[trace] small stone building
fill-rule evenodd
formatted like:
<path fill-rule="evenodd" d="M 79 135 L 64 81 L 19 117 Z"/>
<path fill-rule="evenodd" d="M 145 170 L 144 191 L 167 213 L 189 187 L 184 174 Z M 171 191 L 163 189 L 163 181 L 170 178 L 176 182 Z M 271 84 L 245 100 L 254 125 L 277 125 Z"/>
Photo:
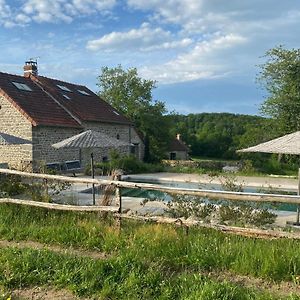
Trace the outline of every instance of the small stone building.
<path fill-rule="evenodd" d="M 116 149 L 123 155 L 132 153 L 142 160 L 144 153 L 144 143 L 129 120 L 97 95 L 84 86 L 45 77 L 38 75 L 36 62 L 30 61 L 24 65 L 24 76 L 13 75 L 0 72 L 0 131 L 9 134 L 32 141 L 32 145 L 0 145 L 0 163 L 8 163 L 10 167 L 23 168 L 40 164 L 73 160 L 80 160 L 83 166 L 88 163 L 91 149 L 55 149 L 50 145 L 89 129 L 104 133 L 109 136 L 128 142 L 132 145 Z M 111 149 L 93 149 L 96 161 L 106 160 L 109 156 Z"/>
<path fill-rule="evenodd" d="M 177 134 L 176 138 L 174 138 L 171 142 L 169 146 L 169 150 L 168 155 L 169 160 L 188 160 L 189 158 L 189 148 L 181 139 L 181 138 L 180 134 Z"/>

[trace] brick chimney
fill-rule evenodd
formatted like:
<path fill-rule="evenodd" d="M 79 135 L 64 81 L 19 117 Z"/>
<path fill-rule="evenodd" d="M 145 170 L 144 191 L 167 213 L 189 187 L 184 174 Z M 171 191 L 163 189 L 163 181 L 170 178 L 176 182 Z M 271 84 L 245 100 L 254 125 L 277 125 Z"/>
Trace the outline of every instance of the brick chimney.
<path fill-rule="evenodd" d="M 24 77 L 29 77 L 32 73 L 32 75 L 37 76 L 38 74 L 38 70 L 37 61 L 29 60 L 30 61 L 26 61 L 24 67 L 23 66 L 24 73 Z"/>

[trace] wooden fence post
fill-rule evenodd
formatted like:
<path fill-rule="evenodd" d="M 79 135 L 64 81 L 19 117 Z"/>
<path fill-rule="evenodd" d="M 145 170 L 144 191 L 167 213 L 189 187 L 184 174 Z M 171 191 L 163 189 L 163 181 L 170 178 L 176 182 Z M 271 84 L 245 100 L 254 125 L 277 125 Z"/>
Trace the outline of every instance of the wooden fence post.
<path fill-rule="evenodd" d="M 122 211 L 122 200 L 121 189 L 118 185 L 116 188 L 116 201 L 117 203 L 115 204 L 119 205 L 119 212 L 121 215 Z M 121 176 L 122 175 L 118 174 L 115 176 L 115 180 L 117 181 L 121 181 Z"/>
<path fill-rule="evenodd" d="M 118 186 L 117 185 L 115 194 L 116 198 L 116 204 L 115 202 L 116 207 L 117 205 L 119 206 L 118 213 L 119 214 L 118 219 L 118 224 L 119 232 L 121 232 L 121 227 L 122 219 L 121 215 L 122 213 L 122 201 L 121 188 Z M 116 174 L 115 179 L 115 180 L 120 181 L 121 181 L 121 174 Z"/>
<path fill-rule="evenodd" d="M 49 193 L 48 180 L 48 179 L 47 180 L 46 178 L 42 180 L 44 181 L 45 195 L 48 202 Z"/>

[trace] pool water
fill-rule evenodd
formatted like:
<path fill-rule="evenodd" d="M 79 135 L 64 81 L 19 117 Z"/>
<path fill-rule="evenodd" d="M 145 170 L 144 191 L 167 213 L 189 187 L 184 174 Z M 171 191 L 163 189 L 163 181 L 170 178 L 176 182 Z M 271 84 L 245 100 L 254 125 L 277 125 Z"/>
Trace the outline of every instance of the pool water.
<path fill-rule="evenodd" d="M 145 198 L 151 200 L 157 200 L 161 201 L 168 202 L 172 201 L 173 199 L 172 195 L 164 192 L 153 190 L 136 189 L 122 188 L 121 191 L 121 195 L 126 197 L 130 197 Z M 173 182 L 175 181 L 170 182 L 166 181 L 167 182 L 155 182 L 155 184 L 167 186 L 172 187 L 184 188 L 197 189 L 222 190 L 221 185 L 215 184 L 202 184 L 190 182 Z M 263 207 L 277 210 L 286 211 L 297 212 L 297 205 L 293 204 L 283 203 L 279 203 L 275 205 L 264 203 Z M 256 193 L 260 191 L 256 188 L 250 187 L 243 187 L 244 192 L 251 192 Z M 145 181 L 131 181 L 136 182 L 142 183 L 140 182 L 146 183 Z M 207 201 L 214 202 L 212 201 L 207 199 Z M 128 180 L 126 181 L 130 181 L 132 180 Z"/>

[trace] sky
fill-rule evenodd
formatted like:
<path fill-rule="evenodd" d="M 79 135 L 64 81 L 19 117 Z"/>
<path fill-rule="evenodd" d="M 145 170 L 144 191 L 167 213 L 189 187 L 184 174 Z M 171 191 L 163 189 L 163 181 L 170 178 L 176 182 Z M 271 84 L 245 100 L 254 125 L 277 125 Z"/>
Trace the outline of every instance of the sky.
<path fill-rule="evenodd" d="M 101 72 L 101 66 L 114 67 L 121 64 L 124 69 L 136 67 L 140 77 L 157 81 L 157 87 L 154 91 L 154 99 L 164 101 L 169 111 L 174 111 L 185 114 L 207 112 L 227 112 L 243 114 L 259 114 L 259 107 L 267 95 L 256 79 L 259 72 L 259 66 L 266 61 L 265 53 L 269 49 L 281 45 L 289 49 L 299 47 L 300 25 L 300 0 L 111 0 L 0 0 L 0 71 L 21 75 L 24 62 L 30 58 L 38 58 L 39 74 L 45 76 L 85 85 L 97 93 L 97 77 Z"/>

